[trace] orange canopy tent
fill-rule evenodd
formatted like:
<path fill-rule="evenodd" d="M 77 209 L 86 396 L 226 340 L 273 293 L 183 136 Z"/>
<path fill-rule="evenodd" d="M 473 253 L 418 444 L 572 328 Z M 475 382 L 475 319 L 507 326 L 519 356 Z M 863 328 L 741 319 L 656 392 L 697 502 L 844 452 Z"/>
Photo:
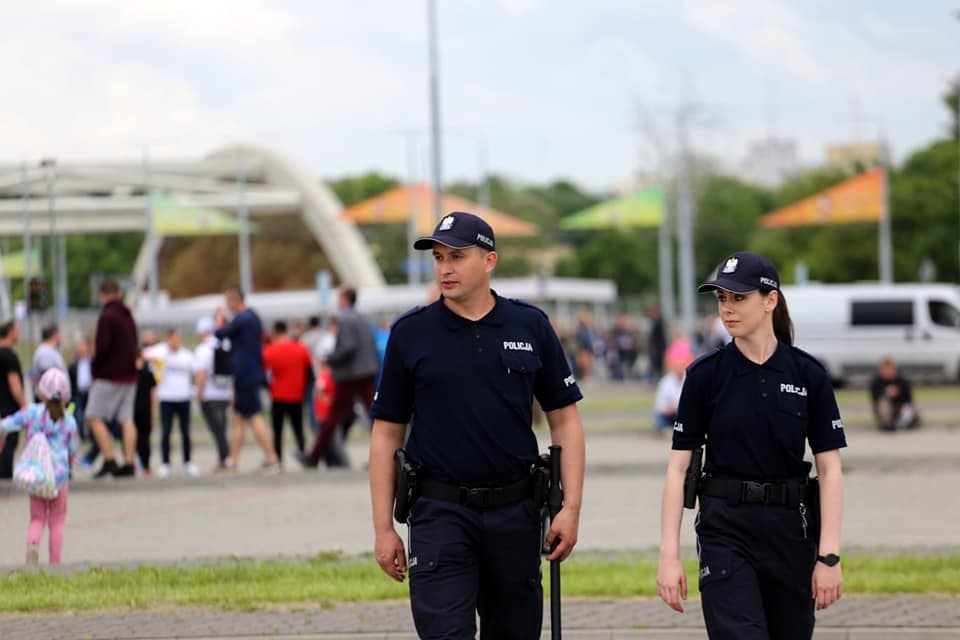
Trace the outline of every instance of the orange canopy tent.
<path fill-rule="evenodd" d="M 347 208 L 340 213 L 342 217 L 351 219 L 358 224 L 382 224 L 406 222 L 409 218 L 411 210 L 414 212 L 416 233 L 427 236 L 436 225 L 435 210 L 435 192 L 424 184 L 418 184 L 413 186 L 401 186 Z M 441 212 L 445 214 L 454 211 L 465 211 L 473 213 L 484 219 L 493 229 L 497 237 L 527 237 L 537 235 L 538 229 L 536 225 L 507 214 L 454 195 L 444 193 L 441 200 Z"/>
<path fill-rule="evenodd" d="M 761 217 L 760 222 L 761 227 L 770 228 L 853 223 L 867 221 L 879 221 L 885 214 L 885 171 L 881 168 L 874 168 L 844 181 L 839 184 Z"/>

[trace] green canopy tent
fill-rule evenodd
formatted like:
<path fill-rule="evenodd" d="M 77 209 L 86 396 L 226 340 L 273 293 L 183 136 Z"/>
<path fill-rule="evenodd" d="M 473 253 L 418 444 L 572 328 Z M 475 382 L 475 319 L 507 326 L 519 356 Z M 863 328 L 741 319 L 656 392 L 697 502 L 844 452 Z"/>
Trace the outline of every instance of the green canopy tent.
<path fill-rule="evenodd" d="M 652 186 L 629 195 L 601 203 L 565 217 L 560 223 L 560 228 L 566 230 L 595 230 L 617 228 L 647 228 L 660 226 L 664 219 L 664 194 L 661 186 Z"/>
<path fill-rule="evenodd" d="M 0 267 L 3 277 L 8 278 L 25 278 L 27 262 L 25 252 L 20 251 L 4 254 L 0 259 Z M 30 253 L 30 271 L 33 276 L 41 276 L 42 269 L 39 258 L 39 251 L 33 248 Z"/>
<path fill-rule="evenodd" d="M 182 236 L 225 235 L 239 233 L 241 229 L 240 223 L 233 217 L 217 210 L 184 203 L 165 195 L 154 192 L 151 196 L 151 205 L 153 212 L 154 232 L 160 236 L 178 237 Z"/>

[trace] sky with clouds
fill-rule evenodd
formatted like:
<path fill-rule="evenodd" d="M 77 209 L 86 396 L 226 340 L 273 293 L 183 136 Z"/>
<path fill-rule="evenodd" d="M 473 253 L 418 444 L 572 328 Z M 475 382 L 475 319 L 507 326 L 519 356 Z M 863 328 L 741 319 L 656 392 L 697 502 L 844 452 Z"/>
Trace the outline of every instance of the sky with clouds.
<path fill-rule="evenodd" d="M 804 164 L 818 163 L 826 143 L 885 135 L 897 159 L 945 132 L 948 117 L 939 96 L 960 71 L 960 6 L 952 0 L 911 3 L 882 0 L 437 0 L 445 179 L 476 179 L 483 169 L 534 182 L 563 177 L 600 190 L 639 171 L 651 171 L 656 161 L 654 138 L 666 149 L 673 145 L 678 104 L 692 105 L 690 138 L 695 146 L 735 168 L 751 141 L 772 134 L 796 139 Z M 240 140 L 272 147 L 293 155 L 321 176 L 336 177 L 374 169 L 400 177 L 428 175 L 429 119 L 426 0 L 8 0 L 4 5 L 5 36 L 0 41 L 5 81 L 0 86 L 0 133 L 6 162 L 52 155 L 62 158 L 137 158 L 146 147 L 152 156 L 194 156 Z"/>

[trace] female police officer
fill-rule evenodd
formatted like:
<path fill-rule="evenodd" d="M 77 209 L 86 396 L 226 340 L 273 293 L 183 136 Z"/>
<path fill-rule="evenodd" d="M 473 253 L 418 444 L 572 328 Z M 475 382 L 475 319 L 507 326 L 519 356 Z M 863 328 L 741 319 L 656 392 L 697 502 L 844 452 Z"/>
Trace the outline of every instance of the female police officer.
<path fill-rule="evenodd" d="M 409 567 L 411 606 L 419 637 L 429 639 L 474 639 L 478 613 L 482 640 L 527 640 L 540 637 L 542 606 L 538 505 L 534 502 L 530 470 L 538 455 L 537 441 L 531 427 L 534 395 L 545 410 L 553 442 L 563 447 L 561 476 L 565 504 L 552 523 L 546 541 L 558 543 L 549 558 L 562 561 L 572 550 L 577 538 L 584 465 L 583 431 L 576 403 L 581 397 L 559 342 L 544 312 L 528 304 L 499 297 L 490 287 L 490 276 L 497 262 L 493 231 L 481 218 L 458 211 L 443 217 L 432 235 L 416 240 L 415 249 L 432 250 L 441 299 L 401 316 L 393 325 L 385 356 L 382 377 L 372 409 L 374 419 L 369 464 L 377 562 L 388 575 L 400 581 Z M 391 506 L 394 496 L 394 451 L 402 446 L 407 422 L 411 428 L 405 451 L 418 468 L 419 495 L 409 512 L 409 562 L 404 558 L 404 546 L 392 523 Z"/>
<path fill-rule="evenodd" d="M 681 397 L 663 494 L 660 559 L 657 581 L 660 597 L 675 610 L 683 612 L 680 600 L 687 597 L 686 577 L 679 558 L 679 534 L 682 515 L 684 477 L 696 449 L 706 444 L 706 460 L 699 488 L 700 508 L 696 523 L 700 561 L 701 603 L 710 639 L 811 639 L 814 625 L 814 608 L 826 608 L 842 595 L 842 576 L 838 553 L 842 505 L 842 479 L 839 449 L 846 445 L 839 413 L 827 373 L 811 356 L 792 346 L 792 325 L 775 268 L 769 260 L 755 253 L 737 252 L 720 265 L 715 279 L 700 286 L 699 292 L 716 291 L 719 314 L 733 341 L 690 364 Z M 807 480 L 811 465 L 803 460 L 806 441 L 810 444 L 817 468 L 822 516 L 815 513 L 815 484 Z"/>

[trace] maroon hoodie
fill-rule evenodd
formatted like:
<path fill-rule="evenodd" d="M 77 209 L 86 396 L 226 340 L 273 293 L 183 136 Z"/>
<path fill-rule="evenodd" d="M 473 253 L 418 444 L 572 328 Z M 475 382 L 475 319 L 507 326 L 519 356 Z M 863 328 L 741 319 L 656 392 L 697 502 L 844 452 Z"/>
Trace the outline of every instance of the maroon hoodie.
<path fill-rule="evenodd" d="M 135 383 L 138 377 L 135 363 L 138 353 L 138 342 L 136 325 L 130 310 L 118 299 L 112 299 L 105 304 L 98 319 L 95 338 L 95 347 L 91 365 L 92 378 L 122 383 Z"/>

